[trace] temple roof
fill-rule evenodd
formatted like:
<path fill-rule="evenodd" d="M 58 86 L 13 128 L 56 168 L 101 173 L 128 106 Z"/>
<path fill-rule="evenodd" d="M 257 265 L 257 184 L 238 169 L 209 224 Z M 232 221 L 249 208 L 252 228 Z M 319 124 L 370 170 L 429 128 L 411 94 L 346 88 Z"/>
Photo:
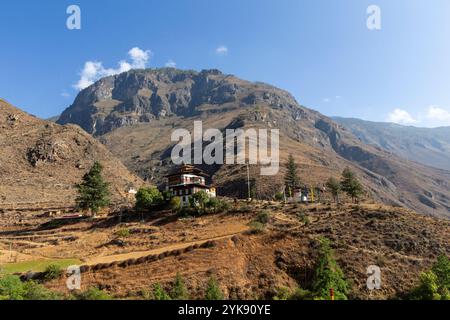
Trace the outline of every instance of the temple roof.
<path fill-rule="evenodd" d="M 203 177 L 207 177 L 209 176 L 200 169 L 192 165 L 181 165 L 171 172 L 166 176 L 167 178 L 175 176 L 177 176 L 185 174 L 190 174 L 199 176 Z"/>

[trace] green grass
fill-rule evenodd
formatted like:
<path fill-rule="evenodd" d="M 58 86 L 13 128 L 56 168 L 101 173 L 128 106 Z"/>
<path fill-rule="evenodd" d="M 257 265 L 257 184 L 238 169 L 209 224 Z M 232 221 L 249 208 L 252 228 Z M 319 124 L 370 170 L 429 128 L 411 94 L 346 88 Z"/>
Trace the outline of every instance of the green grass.
<path fill-rule="evenodd" d="M 81 261 L 77 259 L 56 259 L 52 260 L 41 260 L 29 261 L 17 263 L 4 264 L 0 265 L 0 274 L 4 274 L 23 273 L 30 271 L 39 272 L 45 271 L 46 268 L 50 265 L 57 265 L 64 269 L 72 265 L 80 265 Z"/>

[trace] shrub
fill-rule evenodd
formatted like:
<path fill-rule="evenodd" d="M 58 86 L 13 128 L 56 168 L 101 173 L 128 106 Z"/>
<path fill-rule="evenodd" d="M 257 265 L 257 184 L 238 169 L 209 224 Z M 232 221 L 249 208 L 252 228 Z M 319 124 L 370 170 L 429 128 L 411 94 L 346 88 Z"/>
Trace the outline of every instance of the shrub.
<path fill-rule="evenodd" d="M 34 281 L 28 281 L 23 284 L 23 287 L 25 291 L 25 300 L 62 300 L 62 297 L 57 293 L 51 291 L 39 284 Z"/>
<path fill-rule="evenodd" d="M 12 276 L 8 275 L 0 279 L 0 300 L 58 300 L 62 299 L 60 295 L 51 291 L 47 289 L 43 286 L 33 281 L 22 282 L 18 276 Z"/>
<path fill-rule="evenodd" d="M 225 201 L 214 197 L 212 197 L 207 201 L 206 206 L 208 209 L 212 210 L 212 213 L 221 213 L 229 210 L 229 206 L 228 202 Z"/>
<path fill-rule="evenodd" d="M 24 300 L 25 290 L 23 286 L 23 284 L 19 277 L 15 276 L 6 276 L 0 279 L 0 300 Z"/>
<path fill-rule="evenodd" d="M 410 294 L 410 299 L 417 300 L 450 300 L 450 259 L 442 254 L 437 260 L 429 271 L 421 273 L 418 286 L 414 288 Z"/>
<path fill-rule="evenodd" d="M 80 293 L 75 294 L 75 298 L 79 300 L 113 300 L 113 299 L 110 295 L 103 291 L 97 288 L 93 287 L 85 291 Z"/>
<path fill-rule="evenodd" d="M 438 292 L 439 288 L 438 281 L 438 277 L 431 271 L 421 273 L 419 286 L 413 290 L 411 297 L 414 300 L 441 300 L 441 296 Z"/>
<path fill-rule="evenodd" d="M 256 221 L 264 225 L 268 223 L 270 219 L 270 213 L 267 211 L 263 211 L 259 213 L 256 219 Z"/>
<path fill-rule="evenodd" d="M 205 297 L 205 300 L 223 300 L 224 298 L 223 294 L 219 286 L 217 281 L 214 277 L 210 277 L 210 279 L 208 281 Z"/>
<path fill-rule="evenodd" d="M 285 197 L 283 192 L 277 192 L 274 196 L 274 198 L 275 200 L 280 202 L 284 201 Z"/>
<path fill-rule="evenodd" d="M 63 272 L 60 266 L 55 264 L 50 264 L 52 265 L 47 266 L 44 272 L 44 278 L 47 282 L 48 281 L 60 278 L 63 273 Z"/>
<path fill-rule="evenodd" d="M 170 297 L 174 300 L 188 300 L 189 296 L 186 288 L 184 280 L 181 275 L 177 273 L 176 277 L 171 293 Z"/>
<path fill-rule="evenodd" d="M 117 236 L 121 238 L 125 238 L 130 236 L 130 234 L 131 234 L 129 229 L 122 229 L 118 230 L 115 234 Z"/>
<path fill-rule="evenodd" d="M 153 294 L 154 300 L 171 300 L 171 298 L 170 296 L 159 283 L 156 283 L 153 287 Z"/>
<path fill-rule="evenodd" d="M 196 210 L 197 214 L 202 215 L 206 213 L 206 206 L 208 202 L 210 199 L 209 195 L 204 191 L 200 191 L 189 197 L 189 201 L 190 207 Z"/>
<path fill-rule="evenodd" d="M 284 287 L 281 287 L 276 290 L 276 295 L 272 298 L 275 300 L 311 300 L 314 298 L 312 293 L 310 291 L 302 289 L 303 288 L 296 288 L 296 289 L 292 291 L 288 288 Z"/>
<path fill-rule="evenodd" d="M 170 208 L 172 211 L 179 212 L 181 208 L 181 199 L 178 197 L 172 197 L 170 201 Z"/>
<path fill-rule="evenodd" d="M 145 187 L 139 189 L 136 195 L 136 204 L 135 206 L 137 210 L 141 211 L 148 210 L 153 206 L 161 204 L 164 199 L 162 194 L 161 193 L 157 188 L 153 187 L 149 188 Z"/>
<path fill-rule="evenodd" d="M 310 224 L 310 220 L 308 216 L 303 212 L 301 212 L 297 214 L 299 221 L 303 223 L 304 225 L 308 225 Z"/>
<path fill-rule="evenodd" d="M 263 233 L 265 230 L 265 225 L 257 221 L 254 221 L 249 224 L 251 233 L 256 234 Z"/>

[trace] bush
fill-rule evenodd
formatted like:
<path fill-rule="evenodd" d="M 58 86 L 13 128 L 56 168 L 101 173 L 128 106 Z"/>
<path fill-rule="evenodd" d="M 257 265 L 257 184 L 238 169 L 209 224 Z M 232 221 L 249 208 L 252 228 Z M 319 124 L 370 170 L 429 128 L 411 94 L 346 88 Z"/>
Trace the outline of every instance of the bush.
<path fill-rule="evenodd" d="M 429 271 L 421 273 L 418 286 L 411 291 L 410 295 L 410 299 L 417 300 L 450 300 L 450 259 L 442 254 Z"/>
<path fill-rule="evenodd" d="M 251 233 L 256 234 L 263 233 L 265 230 L 265 225 L 257 221 L 254 221 L 249 224 L 249 225 L 251 229 L 250 230 Z"/>
<path fill-rule="evenodd" d="M 441 300 L 441 296 L 438 291 L 439 290 L 438 277 L 431 271 L 421 273 L 420 278 L 420 283 L 418 287 L 414 289 L 411 298 L 414 300 Z"/>
<path fill-rule="evenodd" d="M 33 281 L 28 281 L 23 284 L 23 287 L 25 291 L 25 300 L 62 300 L 62 297 L 57 293 L 51 291 L 47 289 L 43 286 Z"/>
<path fill-rule="evenodd" d="M 122 229 L 118 230 L 115 234 L 117 236 L 121 238 L 125 238 L 130 236 L 131 234 L 129 229 Z"/>
<path fill-rule="evenodd" d="M 0 300 L 26 300 L 24 299 L 25 293 L 26 293 L 22 282 L 19 277 L 15 276 L 6 276 L 0 279 Z"/>
<path fill-rule="evenodd" d="M 303 223 L 304 225 L 308 225 L 310 224 L 310 220 L 308 216 L 303 212 L 301 212 L 297 214 L 299 221 Z"/>
<path fill-rule="evenodd" d="M 189 201 L 190 207 L 196 211 L 198 215 L 202 215 L 206 213 L 206 206 L 208 202 L 210 199 L 209 195 L 204 191 L 200 191 L 189 197 Z"/>
<path fill-rule="evenodd" d="M 170 297 L 174 300 L 188 300 L 189 296 L 185 285 L 184 280 L 181 275 L 178 272 L 172 289 L 172 291 Z"/>
<path fill-rule="evenodd" d="M 171 298 L 170 296 L 159 283 L 156 283 L 153 287 L 153 294 L 154 300 L 171 300 Z"/>
<path fill-rule="evenodd" d="M 44 272 L 44 280 L 48 281 L 60 278 L 63 273 L 63 272 L 60 266 L 55 264 L 50 264 L 52 265 L 47 266 Z"/>
<path fill-rule="evenodd" d="M 268 223 L 270 219 L 270 213 L 268 211 L 264 211 L 259 213 L 255 221 L 260 222 L 258 223 L 264 224 L 264 225 Z"/>
<path fill-rule="evenodd" d="M 209 210 L 210 208 L 211 213 L 217 214 L 215 213 L 221 213 L 229 210 L 229 206 L 228 202 L 225 201 L 214 197 L 212 197 L 207 201 L 206 206 Z"/>
<path fill-rule="evenodd" d="M 62 299 L 60 295 L 51 291 L 47 289 L 43 286 L 33 281 L 22 282 L 18 276 L 12 276 L 8 275 L 0 278 L 0 300 L 58 300 Z"/>
<path fill-rule="evenodd" d="M 164 198 L 160 191 L 157 188 L 153 187 L 149 188 L 145 187 L 139 189 L 136 195 L 136 206 L 135 204 L 136 210 L 142 211 L 147 210 L 148 210 L 153 206 L 159 205 L 163 202 Z"/>
<path fill-rule="evenodd" d="M 169 204 L 170 205 L 170 209 L 173 211 L 178 212 L 180 211 L 182 207 L 181 204 L 181 199 L 178 197 L 172 197 Z"/>
<path fill-rule="evenodd" d="M 274 196 L 274 198 L 276 201 L 283 202 L 285 199 L 284 193 L 282 192 L 277 192 Z"/>
<path fill-rule="evenodd" d="M 103 291 L 97 288 L 93 287 L 85 291 L 80 293 L 75 294 L 75 298 L 79 300 L 113 300 L 113 299 L 110 295 Z"/>
<path fill-rule="evenodd" d="M 276 290 L 276 295 L 272 298 L 275 300 L 310 300 L 314 299 L 313 295 L 310 291 L 302 289 L 303 288 L 297 288 L 293 291 L 292 292 L 289 288 L 283 287 L 281 287 Z"/>
<path fill-rule="evenodd" d="M 223 294 L 218 284 L 217 280 L 213 277 L 211 277 L 208 281 L 205 297 L 205 300 L 223 300 L 224 298 Z"/>

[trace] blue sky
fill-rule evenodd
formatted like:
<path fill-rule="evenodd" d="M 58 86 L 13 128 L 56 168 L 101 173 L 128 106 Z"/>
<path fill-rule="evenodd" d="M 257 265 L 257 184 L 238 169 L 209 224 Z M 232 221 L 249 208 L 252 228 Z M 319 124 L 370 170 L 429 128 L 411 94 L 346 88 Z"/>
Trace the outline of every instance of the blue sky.
<path fill-rule="evenodd" d="M 118 69 L 119 62 L 124 60 L 133 67 L 133 60 L 129 54 L 130 49 L 136 48 L 149 53 L 148 60 L 137 60 L 134 66 L 144 63 L 149 67 L 161 67 L 172 61 L 178 68 L 199 70 L 209 68 L 217 68 L 245 79 L 263 81 L 290 91 L 301 104 L 331 116 L 336 115 L 378 121 L 392 121 L 419 126 L 450 125 L 450 0 L 371 0 L 170 0 L 89 0 L 63 0 L 29 1 L 17 0 L 2 4 L 0 14 L 0 97 L 33 114 L 44 117 L 58 114 L 71 104 L 78 91 L 73 86 L 78 83 L 86 61 L 101 62 L 104 69 Z M 66 26 L 66 8 L 74 3 L 81 8 L 82 30 L 68 30 Z M 373 3 L 381 8 L 381 31 L 371 31 L 366 27 L 367 7 Z"/>

